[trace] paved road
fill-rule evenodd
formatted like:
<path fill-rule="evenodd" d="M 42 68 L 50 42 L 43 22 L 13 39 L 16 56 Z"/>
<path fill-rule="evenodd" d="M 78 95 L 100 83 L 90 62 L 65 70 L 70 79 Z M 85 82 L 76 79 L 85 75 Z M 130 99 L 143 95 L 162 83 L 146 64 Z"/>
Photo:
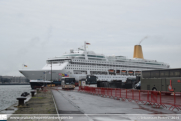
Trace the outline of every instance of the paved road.
<path fill-rule="evenodd" d="M 74 120 L 85 121 L 83 120 L 94 121 L 107 121 L 112 120 L 110 121 L 127 120 L 143 120 L 138 118 L 143 114 L 151 116 L 156 116 L 156 114 L 161 114 L 167 116 L 170 114 L 177 113 L 181 113 L 179 112 L 175 112 L 163 109 L 154 109 L 150 106 L 144 105 L 138 105 L 138 104 L 125 101 L 117 100 L 109 98 L 105 98 L 100 96 L 77 92 L 76 90 L 72 91 L 56 90 L 52 90 L 58 110 L 59 114 L 68 114 L 68 115 L 72 114 L 76 114 L 78 115 L 73 115 Z M 141 114 L 141 115 L 140 115 L 137 114 Z"/>
<path fill-rule="evenodd" d="M 62 92 L 63 91 L 58 90 L 60 91 L 53 90 L 52 92 L 53 92 L 54 97 L 58 110 L 59 114 L 84 114 L 77 108 L 79 107 L 77 107 L 71 103 L 71 101 L 66 97 L 64 95 Z"/>

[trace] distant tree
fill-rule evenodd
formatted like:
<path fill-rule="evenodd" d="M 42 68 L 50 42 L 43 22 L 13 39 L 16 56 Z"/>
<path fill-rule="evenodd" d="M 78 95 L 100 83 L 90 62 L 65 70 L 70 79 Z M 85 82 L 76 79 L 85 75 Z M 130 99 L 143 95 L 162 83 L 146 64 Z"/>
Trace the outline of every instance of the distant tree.
<path fill-rule="evenodd" d="M 7 78 L 1 78 L 1 82 L 4 83 L 10 83 L 11 80 Z"/>
<path fill-rule="evenodd" d="M 0 76 L 0 81 L 2 84 L 2 76 Z"/>

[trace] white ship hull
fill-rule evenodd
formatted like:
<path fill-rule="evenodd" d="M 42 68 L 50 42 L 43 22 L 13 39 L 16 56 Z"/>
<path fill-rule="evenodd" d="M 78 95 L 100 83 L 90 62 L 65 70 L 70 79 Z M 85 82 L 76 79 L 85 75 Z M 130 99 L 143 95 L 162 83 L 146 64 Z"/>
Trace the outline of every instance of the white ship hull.
<path fill-rule="evenodd" d="M 91 74 L 97 76 L 99 81 L 105 81 L 122 80 L 122 82 L 125 82 L 127 78 L 131 77 L 134 78 L 138 75 L 140 75 L 142 70 L 164 69 L 169 68 L 169 65 L 162 62 L 158 62 L 155 60 L 147 60 L 142 58 L 132 59 L 127 59 L 126 57 L 122 56 L 105 56 L 102 54 L 97 54 L 92 51 L 86 51 L 86 47 L 85 46 L 83 51 L 79 51 L 70 50 L 70 54 L 65 54 L 61 57 L 55 57 L 47 60 L 47 62 L 45 66 L 40 70 L 19 70 L 25 77 L 31 80 L 43 80 L 60 81 L 62 77 L 70 77 L 75 78 L 76 82 L 86 77 L 86 75 L 90 75 Z"/>
<path fill-rule="evenodd" d="M 28 78 L 28 79 L 33 80 L 48 80 L 57 81 L 61 80 L 62 76 L 58 74 L 60 74 L 61 73 L 70 75 L 68 76 L 74 78 L 75 78 L 76 81 L 78 81 L 86 77 L 87 74 L 69 74 L 67 73 L 71 71 L 67 70 L 68 71 L 64 70 L 52 70 L 52 78 L 51 75 L 51 70 L 48 71 L 47 69 L 46 73 L 44 70 L 20 70 L 22 74 Z M 98 80 L 108 81 L 117 80 L 122 80 L 123 82 L 127 80 L 126 79 L 131 77 L 133 78 L 137 76 L 133 76 L 129 75 L 130 76 L 122 75 L 101 75 L 93 74 L 98 77 Z"/>

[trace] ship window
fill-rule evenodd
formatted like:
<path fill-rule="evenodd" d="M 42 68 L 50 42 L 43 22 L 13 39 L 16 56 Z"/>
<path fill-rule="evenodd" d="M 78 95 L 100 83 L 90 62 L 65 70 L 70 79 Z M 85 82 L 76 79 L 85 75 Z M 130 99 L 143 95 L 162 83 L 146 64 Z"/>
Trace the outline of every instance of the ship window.
<path fill-rule="evenodd" d="M 160 71 L 160 77 L 169 77 L 169 71 Z"/>
<path fill-rule="evenodd" d="M 180 77 L 180 71 L 178 70 L 170 70 L 170 77 Z"/>
<path fill-rule="evenodd" d="M 150 72 L 142 72 L 143 76 L 142 74 L 143 78 L 150 78 Z"/>
<path fill-rule="evenodd" d="M 159 77 L 160 73 L 159 75 L 159 71 L 152 71 L 151 74 L 151 78 Z"/>

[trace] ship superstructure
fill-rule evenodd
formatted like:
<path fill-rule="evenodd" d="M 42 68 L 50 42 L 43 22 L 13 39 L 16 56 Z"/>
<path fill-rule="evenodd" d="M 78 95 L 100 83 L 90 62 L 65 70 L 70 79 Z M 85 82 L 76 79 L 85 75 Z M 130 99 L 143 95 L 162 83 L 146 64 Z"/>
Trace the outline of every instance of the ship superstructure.
<path fill-rule="evenodd" d="M 136 45 L 135 48 L 139 48 L 134 50 L 134 59 L 128 59 L 124 56 L 106 56 L 102 54 L 98 54 L 92 51 L 87 51 L 86 49 L 86 45 L 90 43 L 85 42 L 84 44 L 84 48 L 79 48 L 76 50 L 71 49 L 69 53 L 64 55 L 60 57 L 56 57 L 49 59 L 46 61 L 46 65 L 40 70 L 20 70 L 21 73 L 26 77 L 31 80 L 54 80 L 58 81 L 59 80 L 63 77 L 72 77 L 76 79 L 77 82 L 81 79 L 86 77 L 86 75 L 93 75 L 97 76 L 98 80 L 105 81 L 122 80 L 122 82 L 126 81 L 127 78 L 131 77 L 135 77 L 136 75 L 140 75 L 142 70 L 157 69 L 164 69 L 169 68 L 169 65 L 165 63 L 161 62 L 157 62 L 156 60 L 149 60 L 143 59 L 142 50 L 143 49 L 140 49 L 140 45 Z M 141 55 L 140 57 L 140 52 L 141 50 Z"/>

